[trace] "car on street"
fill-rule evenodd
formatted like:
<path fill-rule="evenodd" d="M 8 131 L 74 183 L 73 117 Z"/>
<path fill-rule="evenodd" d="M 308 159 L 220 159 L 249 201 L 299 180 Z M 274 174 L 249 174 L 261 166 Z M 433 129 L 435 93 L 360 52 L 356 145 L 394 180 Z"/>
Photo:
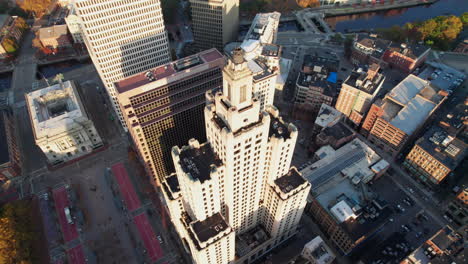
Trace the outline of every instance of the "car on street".
<path fill-rule="evenodd" d="M 158 234 L 157 238 L 160 244 L 163 244 L 163 241 L 161 236 L 159 235 Z"/>
<path fill-rule="evenodd" d="M 403 212 L 401 213 L 405 212 L 405 211 L 404 207 L 399 204 L 397 206 L 398 211 Z"/>
<path fill-rule="evenodd" d="M 410 230 L 407 226 L 403 224 L 402 226 L 401 224 L 401 228 L 402 228 L 404 232 L 410 232 Z"/>

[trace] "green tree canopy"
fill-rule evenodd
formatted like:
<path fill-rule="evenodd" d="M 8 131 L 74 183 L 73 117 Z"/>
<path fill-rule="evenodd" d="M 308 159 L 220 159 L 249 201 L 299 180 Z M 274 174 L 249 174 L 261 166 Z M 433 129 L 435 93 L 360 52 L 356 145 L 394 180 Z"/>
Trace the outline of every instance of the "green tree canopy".
<path fill-rule="evenodd" d="M 468 24 L 468 12 L 464 12 L 460 17 L 461 20 L 464 26 L 467 26 Z"/>

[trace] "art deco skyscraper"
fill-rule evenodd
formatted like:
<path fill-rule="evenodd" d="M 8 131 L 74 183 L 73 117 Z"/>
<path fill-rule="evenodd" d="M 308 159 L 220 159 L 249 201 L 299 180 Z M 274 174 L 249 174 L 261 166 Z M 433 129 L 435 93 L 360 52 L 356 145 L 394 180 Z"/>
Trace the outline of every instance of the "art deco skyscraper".
<path fill-rule="evenodd" d="M 214 47 L 221 51 L 226 43 L 236 40 L 239 26 L 239 0 L 189 0 L 191 6 L 192 22 L 195 48 L 197 52 L 203 50 L 209 49 Z"/>
<path fill-rule="evenodd" d="M 110 97 L 114 108 L 125 129 L 125 124 L 117 102 L 114 83 L 124 78 L 147 70 L 170 61 L 169 49 L 167 35 L 163 21 L 163 17 L 159 0 L 75 0 L 75 9 L 82 22 L 82 29 L 84 40 L 92 60 L 105 86 Z"/>
<path fill-rule="evenodd" d="M 278 110 L 272 106 L 267 106 L 265 111 L 260 110 L 260 100 L 254 97 L 252 79 L 254 75 L 248 66 L 241 49 L 236 49 L 223 70 L 223 92 L 207 93 L 207 105 L 205 109 L 205 123 L 208 142 L 203 144 L 194 139 L 189 141 L 189 145 L 181 148 L 174 146 L 172 152 L 176 173 L 166 177 L 163 183 L 163 191 L 169 214 L 184 245 L 189 250 L 194 262 L 206 264 L 215 263 L 251 263 L 294 234 L 306 203 L 306 199 L 311 185 L 290 165 L 298 133 L 294 125 L 284 123 L 279 116 Z"/>

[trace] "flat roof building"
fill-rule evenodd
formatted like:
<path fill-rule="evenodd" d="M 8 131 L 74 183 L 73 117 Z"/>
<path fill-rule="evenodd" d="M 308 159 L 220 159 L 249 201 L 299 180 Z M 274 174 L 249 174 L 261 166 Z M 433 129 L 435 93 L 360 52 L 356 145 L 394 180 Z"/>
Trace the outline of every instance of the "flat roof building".
<path fill-rule="evenodd" d="M 128 77 L 148 70 L 167 63 L 171 60 L 167 34 L 164 24 L 160 0 L 121 0 L 117 1 L 99 0 L 74 0 L 74 9 L 80 20 L 80 27 L 83 34 L 83 38 L 91 58 L 111 100 L 112 105 L 125 131 L 126 125 L 117 100 L 117 93 L 114 86 L 115 83 Z"/>
<path fill-rule="evenodd" d="M 299 73 L 296 83 L 296 95 L 294 109 L 295 107 L 296 116 L 308 116 L 308 118 L 304 117 L 299 119 L 313 119 L 319 111 L 322 104 L 333 105 L 338 94 L 337 73 L 329 71 L 327 68 L 320 66 L 315 66 L 310 70 L 307 68 Z"/>
<path fill-rule="evenodd" d="M 36 144 L 39 146 L 47 158 L 48 162 L 53 165 L 60 163 L 69 161 L 90 153 L 97 148 L 101 147 L 103 143 L 87 113 L 83 105 L 75 86 L 71 80 L 31 92 L 25 95 L 28 110 Z"/>
<path fill-rule="evenodd" d="M 400 262 L 400 264 L 435 264 L 458 263 L 466 263 L 466 253 L 465 242 L 463 236 L 455 231 L 449 226 L 445 226 L 422 245 L 410 254 L 407 258 Z"/>
<path fill-rule="evenodd" d="M 410 74 L 389 92 L 385 96 L 383 100 L 378 100 L 372 105 L 362 126 L 361 132 L 365 136 L 373 143 L 394 157 L 397 155 L 406 144 L 411 136 L 414 136 L 432 114 L 448 96 L 448 91 L 431 86 L 429 82 L 414 75 Z"/>
<path fill-rule="evenodd" d="M 69 38 L 68 35 L 68 30 L 67 25 L 55 25 L 53 26 L 40 28 L 38 32 L 40 41 L 44 47 L 52 49 L 64 48 L 71 47 L 71 43 Z"/>
<path fill-rule="evenodd" d="M 214 49 L 211 49 L 128 77 L 115 84 L 118 99 L 126 123 L 140 156 L 145 163 L 148 173 L 158 182 L 175 170 L 170 153 L 172 146 L 182 146 L 191 138 L 196 137 L 202 140 L 206 139 L 203 110 L 205 103 L 205 95 L 207 91 L 220 89 L 222 85 L 222 74 L 221 70 L 225 63 L 225 59 L 221 53 Z"/>
<path fill-rule="evenodd" d="M 347 79 L 343 82 L 335 107 L 339 111 L 341 112 L 357 125 L 359 125 L 364 119 L 366 114 L 381 88 L 384 82 L 385 78 L 383 74 L 379 73 L 380 66 L 376 64 L 372 64 L 365 72 L 361 67 L 351 73 Z"/>
<path fill-rule="evenodd" d="M 330 264 L 334 261 L 336 257 L 330 248 L 323 240 L 319 235 L 305 245 L 301 255 L 306 259 L 312 264 Z"/>
<path fill-rule="evenodd" d="M 464 187 L 466 188 L 461 189 L 455 197 L 450 202 L 447 206 L 445 215 L 446 214 L 450 219 L 452 219 L 454 223 L 461 227 L 466 226 L 468 225 L 468 187 Z"/>
<path fill-rule="evenodd" d="M 390 45 L 391 41 L 386 40 L 378 38 L 376 35 L 362 34 L 356 34 L 351 51 L 351 62 L 355 65 L 359 65 L 361 64 L 366 65 L 374 63 L 378 64 L 385 67 L 387 63 L 383 61 L 383 55 Z"/>
<path fill-rule="evenodd" d="M 417 140 L 415 145 L 407 156 L 403 164 L 407 168 L 411 175 L 422 182 L 429 187 L 435 187 L 445 180 L 450 173 L 464 160 L 468 152 L 468 145 L 462 140 L 456 137 L 456 135 L 451 135 L 441 127 L 437 126 L 433 126 L 420 138 Z"/>
<path fill-rule="evenodd" d="M 357 138 L 336 150 L 329 146 L 324 146 L 314 154 L 319 160 L 299 171 L 311 184 L 312 188 L 309 196 L 310 204 L 307 210 L 321 228 L 331 239 L 344 255 L 352 252 L 354 248 L 363 243 L 374 234 L 387 222 L 387 218 L 392 214 L 392 210 L 386 206 L 386 202 L 381 200 L 365 186 L 368 182 L 383 174 L 390 164 L 380 157 L 375 151 Z"/>
<path fill-rule="evenodd" d="M 389 64 L 389 65 L 399 69 L 404 72 L 409 73 L 413 71 L 424 63 L 431 49 L 424 45 L 418 44 L 396 43 L 391 43 L 385 52 L 383 56 L 383 60 Z"/>

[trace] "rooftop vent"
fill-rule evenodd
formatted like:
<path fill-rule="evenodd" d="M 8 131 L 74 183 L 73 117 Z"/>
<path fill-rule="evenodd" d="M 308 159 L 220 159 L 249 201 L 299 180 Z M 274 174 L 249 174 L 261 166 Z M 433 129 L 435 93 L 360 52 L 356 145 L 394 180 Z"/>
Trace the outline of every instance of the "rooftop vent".
<path fill-rule="evenodd" d="M 152 71 L 149 71 L 145 73 L 145 77 L 149 80 L 147 81 L 154 81 L 155 79 L 154 75 Z"/>

